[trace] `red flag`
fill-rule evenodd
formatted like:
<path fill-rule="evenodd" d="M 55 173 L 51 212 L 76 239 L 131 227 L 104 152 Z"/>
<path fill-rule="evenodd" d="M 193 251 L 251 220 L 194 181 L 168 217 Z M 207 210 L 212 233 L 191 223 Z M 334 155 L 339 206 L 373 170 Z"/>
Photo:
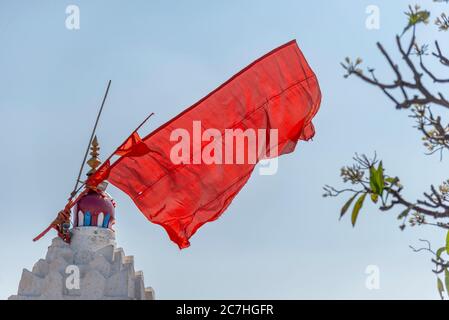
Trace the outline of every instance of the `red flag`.
<path fill-rule="evenodd" d="M 137 132 L 133 132 L 133 134 L 116 150 L 115 155 L 133 157 L 138 157 L 142 156 L 146 154 L 150 151 L 148 147 L 146 145 L 141 139 Z"/>
<path fill-rule="evenodd" d="M 170 238 L 181 248 L 189 247 L 189 239 L 203 224 L 215 220 L 221 215 L 248 180 L 256 164 L 267 152 L 271 157 L 292 152 L 298 140 L 309 140 L 314 134 L 312 119 L 319 108 L 321 95 L 317 79 L 294 40 L 258 59 L 201 100 L 141 140 L 151 150 L 138 158 L 121 157 L 111 167 L 108 180 L 129 195 L 145 216 L 151 221 L 164 227 Z M 255 133 L 257 142 L 266 138 L 266 149 L 250 150 L 251 132 Z M 244 139 L 240 145 L 233 143 L 228 151 L 226 141 L 236 142 L 243 133 Z M 228 140 L 227 132 L 236 132 L 240 129 L 240 133 Z M 242 160 L 241 151 L 248 152 Z M 191 140 L 186 146 L 186 137 Z M 275 130 L 278 135 L 271 135 Z"/>
<path fill-rule="evenodd" d="M 110 173 L 110 167 L 111 169 L 110 161 L 109 159 L 104 162 L 96 172 L 89 176 L 86 182 L 86 185 L 92 187 L 96 187 L 103 181 L 107 179 Z"/>
<path fill-rule="evenodd" d="M 137 132 L 133 132 L 123 144 L 115 151 L 114 155 L 125 157 L 139 157 L 146 154 L 151 151 L 141 139 Z M 103 181 L 108 179 L 111 167 L 109 158 L 104 163 L 98 170 L 95 174 L 90 176 L 85 184 L 91 187 L 95 187 Z"/>

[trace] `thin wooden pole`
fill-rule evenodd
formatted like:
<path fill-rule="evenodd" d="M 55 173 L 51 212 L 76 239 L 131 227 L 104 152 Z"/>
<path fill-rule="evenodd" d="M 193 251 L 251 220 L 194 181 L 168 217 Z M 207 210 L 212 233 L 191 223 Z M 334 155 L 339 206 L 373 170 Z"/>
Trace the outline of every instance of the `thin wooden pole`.
<path fill-rule="evenodd" d="M 152 113 L 146 117 L 139 125 L 123 142 L 116 150 L 116 151 L 109 156 L 98 169 L 98 170 L 102 168 L 102 166 L 106 164 L 114 155 L 117 150 L 136 132 L 155 114 L 153 113 Z M 74 195 L 75 195 L 79 192 L 86 183 L 85 182 L 81 184 L 81 186 L 76 189 L 75 188 Z M 69 199 L 70 200 L 73 198 Z"/>
<path fill-rule="evenodd" d="M 78 191 L 78 187 L 82 173 L 88 154 L 93 138 L 94 138 L 97 126 L 102 113 L 109 90 L 111 84 L 111 80 L 109 80 L 101 105 L 90 137 L 86 150 L 79 172 L 73 191 L 71 192 L 69 200 L 73 199 L 76 194 Z"/>
<path fill-rule="evenodd" d="M 151 113 L 141 122 L 137 128 L 133 131 L 132 132 L 119 146 L 103 163 L 103 166 L 109 160 L 113 157 L 116 152 L 128 139 L 144 125 L 149 119 L 150 118 L 155 114 L 153 113 Z M 99 170 L 101 167 L 100 165 L 100 167 Z"/>
<path fill-rule="evenodd" d="M 146 117 L 148 118 L 145 118 L 141 124 L 131 133 L 133 133 L 137 131 L 146 123 L 148 119 L 154 115 L 154 113 L 151 113 L 151 114 Z"/>

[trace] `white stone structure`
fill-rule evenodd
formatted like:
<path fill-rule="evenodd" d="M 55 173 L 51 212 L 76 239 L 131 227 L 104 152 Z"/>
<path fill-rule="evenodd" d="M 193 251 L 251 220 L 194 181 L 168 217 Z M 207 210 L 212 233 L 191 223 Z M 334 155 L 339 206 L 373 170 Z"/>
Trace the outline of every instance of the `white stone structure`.
<path fill-rule="evenodd" d="M 116 247 L 114 230 L 90 226 L 73 228 L 71 243 L 67 244 L 58 237 L 54 238 L 45 258 L 36 262 L 31 272 L 24 268 L 21 278 L 17 295 L 10 296 L 9 300 L 34 299 L 62 299 L 66 300 L 117 299 L 151 300 L 155 298 L 153 289 L 144 287 L 143 272 L 134 270 L 134 261 L 133 256 L 125 256 L 123 249 Z"/>

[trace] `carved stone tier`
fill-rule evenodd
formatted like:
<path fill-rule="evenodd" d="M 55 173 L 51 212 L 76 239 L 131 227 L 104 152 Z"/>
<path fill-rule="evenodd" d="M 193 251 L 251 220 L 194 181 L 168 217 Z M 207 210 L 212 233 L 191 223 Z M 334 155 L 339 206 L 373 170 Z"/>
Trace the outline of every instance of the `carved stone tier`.
<path fill-rule="evenodd" d="M 155 296 L 152 287 L 145 288 L 144 283 L 143 272 L 134 270 L 134 256 L 125 256 L 123 249 L 116 247 L 115 232 L 107 228 L 89 227 L 78 227 L 71 230 L 72 234 L 71 243 L 67 244 L 59 238 L 54 238 L 48 249 L 45 259 L 41 259 L 36 263 L 31 271 L 24 269 L 21 278 L 17 295 L 9 296 L 10 300 L 47 299 L 79 299 L 83 300 L 100 299 L 118 299 L 153 300 Z"/>

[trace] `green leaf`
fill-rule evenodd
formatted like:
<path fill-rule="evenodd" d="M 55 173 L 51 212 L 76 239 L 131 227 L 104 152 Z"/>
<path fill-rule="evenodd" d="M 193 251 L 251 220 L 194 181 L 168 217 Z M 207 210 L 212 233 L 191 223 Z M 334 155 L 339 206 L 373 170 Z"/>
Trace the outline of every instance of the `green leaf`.
<path fill-rule="evenodd" d="M 380 162 L 377 169 L 373 167 L 375 166 L 370 167 L 370 186 L 374 193 L 378 195 L 382 195 L 383 189 L 384 191 L 385 178 L 384 178 L 382 161 L 380 161 Z"/>
<path fill-rule="evenodd" d="M 376 194 L 372 193 L 371 196 L 371 200 L 374 202 L 372 203 L 377 203 L 378 199 L 378 194 Z"/>
<path fill-rule="evenodd" d="M 338 219 L 341 219 L 347 211 L 355 198 L 358 194 L 359 193 L 357 193 L 353 195 L 345 204 L 341 209 L 340 218 Z"/>
<path fill-rule="evenodd" d="M 387 177 L 386 179 L 385 177 L 385 181 L 391 184 L 394 184 L 396 180 L 395 178 L 391 177 Z"/>
<path fill-rule="evenodd" d="M 441 258 L 441 254 L 446 251 L 446 247 L 442 247 L 438 249 L 436 253 L 437 259 L 440 259 Z"/>
<path fill-rule="evenodd" d="M 384 171 L 382 162 L 381 160 L 377 169 L 376 176 L 376 177 L 379 188 L 379 194 L 381 195 L 384 189 L 385 182 L 384 177 Z"/>
<path fill-rule="evenodd" d="M 397 218 L 399 220 L 403 219 L 407 217 L 411 209 L 410 207 L 406 209 L 399 214 Z"/>
<path fill-rule="evenodd" d="M 400 181 L 398 177 L 393 178 L 391 177 L 385 177 L 384 175 L 385 182 L 390 183 L 391 186 L 394 186 L 401 187 Z"/>
<path fill-rule="evenodd" d="M 371 168 L 370 166 L 370 186 L 372 190 L 375 194 L 379 194 L 379 190 L 380 190 L 377 180 L 377 173 L 376 169 L 372 166 Z"/>
<path fill-rule="evenodd" d="M 446 237 L 446 251 L 448 255 L 449 253 L 449 232 L 448 230 Z"/>
<path fill-rule="evenodd" d="M 442 300 L 443 298 L 444 287 L 442 282 L 440 278 L 437 277 L 437 288 L 441 298 Z"/>
<path fill-rule="evenodd" d="M 363 205 L 366 195 L 366 193 L 365 193 L 360 196 L 355 204 L 352 212 L 351 221 L 353 226 L 355 226 L 355 225 L 359 212 Z"/>

